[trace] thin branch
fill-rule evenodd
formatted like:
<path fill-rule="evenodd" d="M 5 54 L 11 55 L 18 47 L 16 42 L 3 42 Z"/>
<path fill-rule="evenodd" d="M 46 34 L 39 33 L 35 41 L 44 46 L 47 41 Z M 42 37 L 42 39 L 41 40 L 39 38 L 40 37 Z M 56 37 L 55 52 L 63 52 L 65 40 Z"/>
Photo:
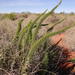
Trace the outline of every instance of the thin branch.
<path fill-rule="evenodd" d="M 30 75 L 32 75 L 37 72 L 42 71 L 46 72 L 50 74 L 57 75 L 53 72 L 49 71 L 45 69 L 40 69 L 38 70 L 37 70 L 31 73 Z"/>
<path fill-rule="evenodd" d="M 12 75 L 4 69 L 0 68 L 0 70 L 4 71 L 7 75 Z"/>

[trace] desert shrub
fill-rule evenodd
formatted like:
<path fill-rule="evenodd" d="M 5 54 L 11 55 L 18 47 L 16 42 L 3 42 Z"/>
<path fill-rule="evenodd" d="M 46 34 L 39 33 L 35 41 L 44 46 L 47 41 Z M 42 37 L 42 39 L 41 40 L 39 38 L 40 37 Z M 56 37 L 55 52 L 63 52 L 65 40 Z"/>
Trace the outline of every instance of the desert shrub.
<path fill-rule="evenodd" d="M 9 13 L 11 14 L 6 14 L 2 17 L 5 18 L 7 18 L 11 20 L 16 20 L 16 15 L 13 13 Z"/>
<path fill-rule="evenodd" d="M 24 14 L 22 15 L 24 18 L 28 18 L 28 14 Z"/>
<path fill-rule="evenodd" d="M 64 10 L 63 12 L 60 12 L 60 14 L 65 14 Z"/>
<path fill-rule="evenodd" d="M 58 43 L 59 43 L 58 41 L 55 45 L 51 45 L 49 38 L 57 34 L 64 32 L 68 29 L 74 26 L 75 25 L 69 26 L 64 28 L 59 31 L 55 32 L 51 32 L 51 31 L 54 27 L 56 25 L 63 21 L 64 20 L 61 20 L 51 26 L 45 34 L 40 37 L 38 35 L 39 30 L 40 30 L 42 25 L 43 25 L 42 23 L 47 17 L 53 13 L 56 8 L 60 5 L 62 1 L 60 1 L 51 11 L 47 12 L 47 10 L 43 13 L 38 16 L 34 21 L 30 20 L 30 21 L 22 30 L 21 25 L 23 21 L 23 19 L 19 21 L 16 33 L 13 40 L 12 40 L 11 44 L 7 46 L 7 47 L 3 49 L 2 54 L 0 60 L 0 64 L 1 70 L 6 72 L 6 73 L 10 75 L 10 74 L 21 75 L 46 75 L 46 72 L 49 75 L 49 74 L 52 75 L 56 75 L 56 73 L 57 71 L 52 70 L 55 68 L 55 69 L 57 68 L 57 64 L 59 60 L 60 52 L 61 51 L 57 49 L 55 50 L 54 50 Z M 47 23 L 46 25 L 48 25 Z M 51 68 L 49 68 L 50 66 Z M 53 69 L 51 69 L 52 67 Z M 48 66 L 49 64 L 49 67 Z"/>
<path fill-rule="evenodd" d="M 74 15 L 75 13 L 73 12 L 71 12 L 70 15 Z"/>

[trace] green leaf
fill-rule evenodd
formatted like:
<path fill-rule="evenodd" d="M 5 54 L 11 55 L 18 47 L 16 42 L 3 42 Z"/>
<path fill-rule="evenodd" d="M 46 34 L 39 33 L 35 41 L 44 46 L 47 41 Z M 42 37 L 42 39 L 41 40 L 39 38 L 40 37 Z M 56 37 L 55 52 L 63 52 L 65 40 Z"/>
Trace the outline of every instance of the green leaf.
<path fill-rule="evenodd" d="M 35 39 L 40 27 L 42 22 L 50 15 L 52 14 L 57 7 L 61 4 L 62 0 L 60 0 L 60 1 L 51 11 L 46 14 L 44 14 L 37 24 L 37 25 L 32 37 L 32 44 L 35 43 Z"/>
<path fill-rule="evenodd" d="M 31 57 L 32 57 L 32 56 L 35 52 L 38 47 L 39 49 L 39 47 L 43 42 L 44 44 L 44 41 L 48 38 L 58 34 L 64 32 L 72 27 L 74 27 L 75 25 L 73 24 L 72 26 L 68 26 L 61 30 L 56 32 L 48 33 L 46 34 L 34 43 L 31 47 L 30 52 L 29 50 L 29 55 L 27 56 Z"/>
<path fill-rule="evenodd" d="M 54 27 L 64 21 L 66 19 L 63 19 L 58 21 L 52 25 L 51 26 L 47 31 L 47 32 L 51 31 Z"/>
<path fill-rule="evenodd" d="M 18 36 L 21 30 L 21 25 L 24 19 L 23 19 L 19 21 L 16 34 Z"/>
<path fill-rule="evenodd" d="M 19 38 L 19 36 L 21 29 L 21 25 L 24 19 L 21 19 L 18 24 L 16 34 L 13 40 L 14 44 Z"/>
<path fill-rule="evenodd" d="M 18 48 L 21 46 L 23 38 L 25 35 L 27 38 L 26 33 L 27 31 L 29 26 L 31 25 L 31 21 L 30 21 L 27 26 L 28 27 L 24 27 L 24 28 L 21 32 L 19 36 L 18 44 Z M 26 38 L 25 37 L 25 39 L 26 39 Z"/>

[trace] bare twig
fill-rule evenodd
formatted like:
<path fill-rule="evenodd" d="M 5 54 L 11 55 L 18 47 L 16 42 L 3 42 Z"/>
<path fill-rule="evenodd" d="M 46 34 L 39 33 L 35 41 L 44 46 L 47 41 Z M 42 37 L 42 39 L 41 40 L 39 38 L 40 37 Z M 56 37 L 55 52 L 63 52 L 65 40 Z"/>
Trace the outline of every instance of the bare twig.
<path fill-rule="evenodd" d="M 12 75 L 4 69 L 0 68 L 0 70 L 4 71 L 7 75 Z"/>
<path fill-rule="evenodd" d="M 31 75 L 37 72 L 42 71 L 46 72 L 53 75 L 57 75 L 53 72 L 49 71 L 45 69 L 39 69 L 35 71 L 30 74 Z"/>

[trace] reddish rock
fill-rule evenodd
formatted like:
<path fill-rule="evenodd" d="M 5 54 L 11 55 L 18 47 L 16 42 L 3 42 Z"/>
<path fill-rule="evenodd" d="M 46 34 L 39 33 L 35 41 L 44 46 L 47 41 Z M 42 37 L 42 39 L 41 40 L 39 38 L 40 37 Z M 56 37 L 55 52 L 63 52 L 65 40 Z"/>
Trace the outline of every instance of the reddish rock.
<path fill-rule="evenodd" d="M 65 33 L 61 33 L 63 34 L 59 34 L 57 35 L 52 37 L 52 41 L 55 43 L 59 41 L 61 39 L 63 40 L 59 42 L 58 46 L 65 48 L 64 49 L 63 53 L 66 57 L 67 58 L 62 61 L 67 61 L 73 59 L 75 59 L 75 51 L 69 50 L 69 45 L 64 42 L 63 39 L 65 37 Z M 75 63 L 70 62 L 66 62 L 64 63 L 60 63 L 60 68 L 65 71 L 68 71 L 66 70 L 71 69 L 71 72 L 74 73 L 75 73 Z M 75 36 L 75 35 L 74 34 L 74 36 Z M 69 38 L 69 37 L 68 36 L 68 38 Z M 69 39 L 69 41 L 70 41 L 70 40 Z M 72 43 L 71 42 L 71 44 L 72 44 Z M 71 49 L 71 48 L 70 47 L 70 49 Z"/>

